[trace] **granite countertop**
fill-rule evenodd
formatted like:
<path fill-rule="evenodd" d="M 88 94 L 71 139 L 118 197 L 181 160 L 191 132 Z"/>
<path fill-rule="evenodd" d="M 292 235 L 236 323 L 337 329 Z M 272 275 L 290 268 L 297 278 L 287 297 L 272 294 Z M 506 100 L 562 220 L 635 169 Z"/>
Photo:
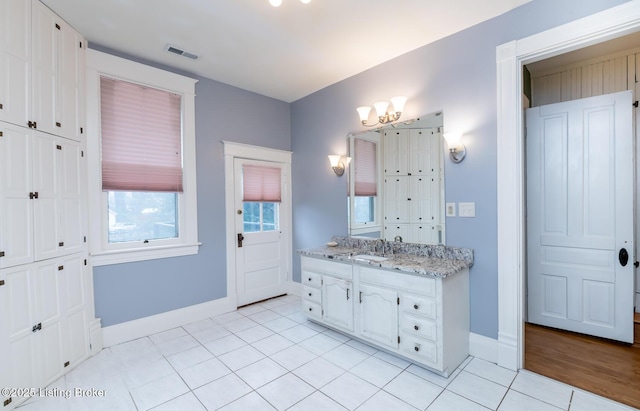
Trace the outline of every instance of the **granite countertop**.
<path fill-rule="evenodd" d="M 473 251 L 465 248 L 390 242 L 383 242 L 379 240 L 361 239 L 354 239 L 346 237 L 334 237 L 337 246 L 323 246 L 309 249 L 297 250 L 300 255 L 317 258 L 329 259 L 335 261 L 391 270 L 417 275 L 428 276 L 443 278 L 461 271 L 473 265 Z M 371 255 L 385 257 L 387 260 L 380 261 L 354 258 L 359 255 Z"/>

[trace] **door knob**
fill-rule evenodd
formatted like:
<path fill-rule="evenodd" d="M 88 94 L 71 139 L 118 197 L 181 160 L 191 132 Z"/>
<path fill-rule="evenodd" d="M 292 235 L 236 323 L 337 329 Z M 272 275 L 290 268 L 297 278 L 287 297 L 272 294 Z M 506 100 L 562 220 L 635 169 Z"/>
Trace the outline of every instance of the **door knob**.
<path fill-rule="evenodd" d="M 625 248 L 621 248 L 619 252 L 619 261 L 621 265 L 623 267 L 627 265 L 629 259 L 629 255 L 626 249 Z"/>

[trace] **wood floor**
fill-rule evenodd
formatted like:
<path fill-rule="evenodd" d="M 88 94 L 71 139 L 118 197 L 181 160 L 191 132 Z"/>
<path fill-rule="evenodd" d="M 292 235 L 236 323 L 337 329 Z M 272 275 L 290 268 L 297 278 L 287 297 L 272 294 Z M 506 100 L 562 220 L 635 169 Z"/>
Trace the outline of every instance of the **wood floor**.
<path fill-rule="evenodd" d="M 525 324 L 525 369 L 640 409 L 640 316 L 636 312 L 635 337 L 635 344 L 631 345 L 531 324 Z"/>

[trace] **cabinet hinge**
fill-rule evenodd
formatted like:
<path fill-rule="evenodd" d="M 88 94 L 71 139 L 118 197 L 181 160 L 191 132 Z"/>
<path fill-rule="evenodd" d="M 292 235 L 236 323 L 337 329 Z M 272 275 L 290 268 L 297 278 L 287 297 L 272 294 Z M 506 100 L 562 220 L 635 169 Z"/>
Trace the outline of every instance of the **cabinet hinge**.
<path fill-rule="evenodd" d="M 82 41 L 80 41 L 79 44 L 79 48 L 82 48 Z"/>
<path fill-rule="evenodd" d="M 3 404 L 4 407 L 5 405 L 5 407 L 9 405 L 12 401 L 12 398 L 9 398 L 5 400 Z"/>
<path fill-rule="evenodd" d="M 397 301 L 397 305 L 400 305 L 400 299 L 398 296 Z"/>
<path fill-rule="evenodd" d="M 3 137 L 3 133 L 4 132 L 0 131 L 0 137 Z"/>
<path fill-rule="evenodd" d="M 56 145 L 56 149 L 58 150 L 62 150 L 62 146 L 60 145 Z"/>
<path fill-rule="evenodd" d="M 60 271 L 64 270 L 64 266 L 62 265 L 60 266 L 58 266 L 58 271 Z"/>
<path fill-rule="evenodd" d="M 56 29 L 60 30 L 61 28 L 61 26 L 60 25 L 56 23 L 55 26 Z"/>
<path fill-rule="evenodd" d="M 81 150 L 81 157 L 84 157 L 84 152 L 85 151 Z"/>
<path fill-rule="evenodd" d="M 28 121 L 28 128 L 37 129 L 37 122 L 33 121 Z"/>
<path fill-rule="evenodd" d="M 5 252 L 4 251 L 0 251 L 0 257 L 4 257 L 5 256 Z"/>
<path fill-rule="evenodd" d="M 56 127 L 60 127 L 59 128 L 61 127 L 61 123 L 59 122 L 57 122 L 55 123 Z"/>
<path fill-rule="evenodd" d="M 5 284 L 5 280 L 0 280 L 0 286 L 6 285 Z"/>
<path fill-rule="evenodd" d="M 83 242 L 86 243 L 87 242 L 87 238 L 85 235 L 83 238 Z"/>
<path fill-rule="evenodd" d="M 0 109 L 3 109 L 3 105 L 4 104 L 0 103 Z"/>
<path fill-rule="evenodd" d="M 64 367 L 68 367 L 70 364 L 69 360 L 68 362 L 67 360 L 64 364 Z"/>
<path fill-rule="evenodd" d="M 29 198 L 32 199 L 38 199 L 38 192 L 30 192 L 29 194 Z"/>
<path fill-rule="evenodd" d="M 80 127 L 80 133 L 83 134 L 83 127 Z"/>
<path fill-rule="evenodd" d="M 59 242 L 58 245 L 59 247 L 63 247 L 64 246 L 64 242 Z"/>
<path fill-rule="evenodd" d="M 399 345 L 400 342 L 400 337 L 399 335 L 397 339 Z"/>

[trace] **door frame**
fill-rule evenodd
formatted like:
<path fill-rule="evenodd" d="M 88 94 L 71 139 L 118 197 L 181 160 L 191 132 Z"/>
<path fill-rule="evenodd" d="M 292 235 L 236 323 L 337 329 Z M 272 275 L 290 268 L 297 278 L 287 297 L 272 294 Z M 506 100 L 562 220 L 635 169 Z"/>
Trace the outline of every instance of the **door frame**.
<path fill-rule="evenodd" d="M 497 85 L 497 169 L 498 263 L 498 325 L 497 364 L 514 371 L 523 368 L 524 356 L 525 273 L 526 269 L 525 172 L 523 89 L 523 66 L 530 63 L 640 31 L 640 0 L 633 0 L 623 4 L 536 34 L 500 45 L 496 49 Z"/>
<path fill-rule="evenodd" d="M 221 141 L 223 145 L 223 151 L 225 171 L 225 190 L 226 252 L 227 290 L 227 297 L 235 307 L 237 307 L 236 270 L 235 250 L 236 246 L 235 209 L 235 191 L 234 160 L 237 158 L 282 163 L 282 168 L 285 173 L 284 188 L 282 192 L 282 202 L 286 204 L 288 212 L 280 215 L 281 230 L 285 236 L 284 252 L 287 253 L 285 257 L 286 263 L 286 282 L 292 283 L 292 207 L 291 180 L 291 164 L 292 152 L 288 151 L 226 141 Z"/>

